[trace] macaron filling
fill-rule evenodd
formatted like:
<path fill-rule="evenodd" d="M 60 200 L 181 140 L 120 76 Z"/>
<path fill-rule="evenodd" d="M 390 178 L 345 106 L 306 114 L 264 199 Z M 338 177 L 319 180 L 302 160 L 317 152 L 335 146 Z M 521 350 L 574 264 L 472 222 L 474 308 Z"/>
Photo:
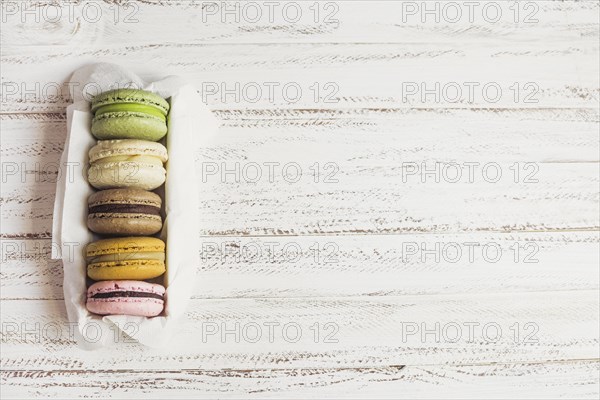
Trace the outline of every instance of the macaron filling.
<path fill-rule="evenodd" d="M 119 262 L 135 260 L 151 260 L 163 262 L 165 261 L 165 252 L 137 252 L 129 253 L 118 253 L 101 255 L 93 257 L 88 257 L 88 264 L 104 263 L 109 262 Z"/>
<path fill-rule="evenodd" d="M 131 253 L 136 254 L 154 252 L 164 253 L 165 246 L 164 242 L 159 239 L 150 237 L 141 238 L 135 237 L 124 237 L 126 238 L 110 239 L 104 239 L 88 244 L 86 248 L 86 254 L 88 258 L 109 254 L 120 254 Z"/>
<path fill-rule="evenodd" d="M 103 299 L 123 297 L 132 298 L 151 298 L 155 299 L 164 300 L 163 295 L 156 293 L 149 292 L 129 291 L 113 291 L 111 292 L 100 292 L 96 293 L 88 298 L 97 299 Z"/>
<path fill-rule="evenodd" d="M 131 204 L 104 204 L 95 206 L 89 208 L 89 214 L 98 213 L 116 213 L 137 214 L 141 214 L 160 215 L 160 208 L 153 206 L 149 205 Z"/>
<path fill-rule="evenodd" d="M 117 161 L 121 160 L 126 161 L 135 161 L 139 159 L 130 157 L 149 157 L 156 158 L 165 163 L 168 159 L 167 149 L 159 143 L 144 140 L 130 139 L 114 139 L 112 140 L 101 140 L 93 147 L 89 150 L 89 159 L 90 163 L 94 163 L 99 160 L 111 157 L 123 157 L 111 159 Z"/>
<path fill-rule="evenodd" d="M 97 165 L 113 163 L 118 162 L 128 162 L 143 163 L 150 164 L 162 167 L 164 162 L 159 158 L 154 156 L 142 155 L 120 155 L 118 156 L 110 156 L 99 159 L 92 162 L 93 165 Z"/>
<path fill-rule="evenodd" d="M 140 113 L 150 115 L 159 118 L 164 121 L 166 121 L 166 117 L 164 113 L 159 109 L 155 107 L 143 104 L 131 103 L 121 103 L 117 104 L 111 104 L 102 106 L 98 108 L 95 112 L 95 116 L 97 117 L 103 114 L 112 113 L 121 113 L 125 112 Z"/>
<path fill-rule="evenodd" d="M 163 98 L 155 93 L 138 89 L 124 89 L 117 89 L 101 93 L 92 100 L 92 112 L 95 112 L 97 109 L 106 105 L 117 104 L 130 104 L 128 103 L 147 105 L 151 106 L 160 110 L 166 115 L 170 107 L 168 102 Z"/>

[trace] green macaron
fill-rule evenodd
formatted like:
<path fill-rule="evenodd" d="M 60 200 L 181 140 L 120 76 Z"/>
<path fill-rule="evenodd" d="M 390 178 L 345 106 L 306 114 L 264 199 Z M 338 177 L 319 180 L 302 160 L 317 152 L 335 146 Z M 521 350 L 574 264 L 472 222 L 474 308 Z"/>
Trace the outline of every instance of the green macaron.
<path fill-rule="evenodd" d="M 96 95 L 92 101 L 92 111 L 94 115 L 92 123 L 92 134 L 100 140 L 119 139 L 136 139 L 154 141 L 159 140 L 167 134 L 167 117 L 169 109 L 169 104 L 166 100 L 154 93 L 137 89 L 117 89 Z"/>

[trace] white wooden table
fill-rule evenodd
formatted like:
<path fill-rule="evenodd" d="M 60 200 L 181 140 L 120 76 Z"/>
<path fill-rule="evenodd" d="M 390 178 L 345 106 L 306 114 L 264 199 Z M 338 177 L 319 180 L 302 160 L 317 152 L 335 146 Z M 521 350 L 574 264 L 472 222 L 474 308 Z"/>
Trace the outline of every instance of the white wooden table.
<path fill-rule="evenodd" d="M 356 397 L 599 398 L 599 6 L 597 1 L 476 3 L 469 22 L 469 5 L 427 2 L 435 14 L 424 13 L 421 2 L 365 1 L 231 4 L 151 0 L 137 3 L 110 1 L 53 8 L 46 3 L 3 2 L 1 57 L 2 100 L 1 121 L 2 190 L 1 351 L 2 398 L 89 397 L 137 398 L 230 397 Z M 61 263 L 49 260 L 55 180 L 66 131 L 67 80 L 74 69 L 99 60 L 121 64 L 147 79 L 179 74 L 198 86 L 223 125 L 216 140 L 198 153 L 198 171 L 202 175 L 200 240 L 205 251 L 187 318 L 168 350 L 150 350 L 122 339 L 112 348 L 91 353 L 78 349 L 70 336 L 63 301 Z"/>

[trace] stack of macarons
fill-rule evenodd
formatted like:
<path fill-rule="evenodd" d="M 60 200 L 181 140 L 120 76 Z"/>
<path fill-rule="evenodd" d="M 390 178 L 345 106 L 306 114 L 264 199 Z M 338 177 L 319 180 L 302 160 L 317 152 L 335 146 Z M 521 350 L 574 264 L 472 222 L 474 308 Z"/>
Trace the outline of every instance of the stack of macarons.
<path fill-rule="evenodd" d="M 102 238 L 89 244 L 86 249 L 88 278 L 95 282 L 89 285 L 87 292 L 87 308 L 90 312 L 101 315 L 127 315 L 152 317 L 163 312 L 165 289 L 159 282 L 166 270 L 165 255 L 165 243 L 156 236 L 162 228 L 163 222 L 161 212 L 162 198 L 152 191 L 164 184 L 167 175 L 163 164 L 168 160 L 167 148 L 158 142 L 167 134 L 167 119 L 169 104 L 165 99 L 151 92 L 135 89 L 118 89 L 102 93 L 94 97 L 91 109 L 94 114 L 91 131 L 98 143 L 89 150 L 88 182 L 97 190 L 88 199 L 88 228 Z"/>

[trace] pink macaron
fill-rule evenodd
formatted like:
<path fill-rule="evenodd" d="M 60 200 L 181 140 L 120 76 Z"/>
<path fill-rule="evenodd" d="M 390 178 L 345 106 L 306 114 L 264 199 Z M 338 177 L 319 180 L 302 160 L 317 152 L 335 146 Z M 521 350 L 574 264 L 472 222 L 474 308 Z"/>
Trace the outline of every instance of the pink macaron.
<path fill-rule="evenodd" d="M 97 282 L 90 286 L 87 291 L 87 309 L 93 313 L 103 315 L 124 315 L 154 317 L 160 314 L 164 307 L 164 299 L 165 289 L 162 285 L 150 283 L 142 281 L 124 280 L 117 280 L 113 281 L 103 281 Z"/>

